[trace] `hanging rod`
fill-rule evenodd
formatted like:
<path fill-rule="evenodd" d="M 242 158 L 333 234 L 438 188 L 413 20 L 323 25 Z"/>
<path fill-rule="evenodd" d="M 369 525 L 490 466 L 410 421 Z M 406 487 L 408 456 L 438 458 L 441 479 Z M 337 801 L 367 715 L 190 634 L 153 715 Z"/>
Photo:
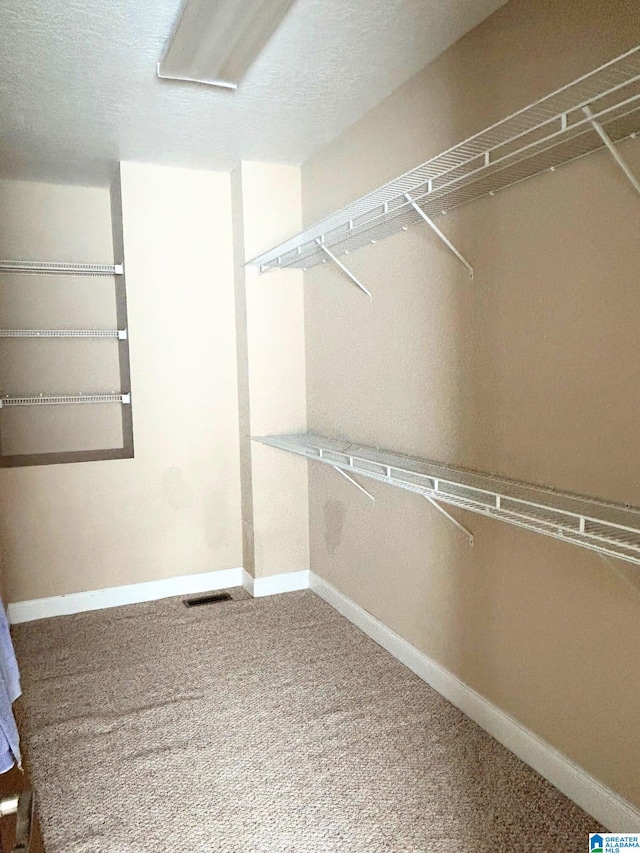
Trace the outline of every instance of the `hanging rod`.
<path fill-rule="evenodd" d="M 256 441 L 324 463 L 346 472 L 371 478 L 383 483 L 417 493 L 441 503 L 453 505 L 610 556 L 640 565 L 640 509 L 497 477 L 484 473 L 461 469 L 327 437 L 308 434 L 256 436 Z"/>
<path fill-rule="evenodd" d="M 78 329 L 74 330 L 52 329 L 28 329 L 24 330 L 0 329 L 0 338 L 114 338 L 122 340 L 127 340 L 127 330 L 96 330 Z"/>
<path fill-rule="evenodd" d="M 131 394 L 111 393 L 105 394 L 89 394 L 67 395 L 62 394 L 30 396 L 8 396 L 0 398 L 0 408 L 18 406 L 59 405 L 112 403 L 131 404 Z"/>
<path fill-rule="evenodd" d="M 0 273 L 17 273 L 51 275 L 109 276 L 123 275 L 123 264 L 110 265 L 102 264 L 88 264 L 48 262 L 12 261 L 0 260 Z"/>
<path fill-rule="evenodd" d="M 593 123 L 602 128 L 613 145 L 640 132 L 640 45 L 504 119 L 365 196 L 249 262 L 263 272 L 276 268 L 308 268 L 323 262 L 327 248 L 337 257 L 433 217 L 601 149 L 607 144 Z"/>

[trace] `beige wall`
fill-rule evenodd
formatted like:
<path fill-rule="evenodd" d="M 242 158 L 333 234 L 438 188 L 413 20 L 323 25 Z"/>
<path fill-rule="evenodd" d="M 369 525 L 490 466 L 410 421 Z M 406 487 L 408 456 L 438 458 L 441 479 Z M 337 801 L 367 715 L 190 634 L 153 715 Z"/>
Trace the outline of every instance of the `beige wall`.
<path fill-rule="evenodd" d="M 349 266 L 373 292 L 373 304 L 328 264 L 305 275 L 308 430 L 622 502 L 640 503 L 640 455 L 636 453 L 640 420 L 638 290 L 640 200 L 606 153 L 600 153 L 438 219 L 439 224 L 476 267 L 475 281 L 427 228 L 416 228 L 349 255 Z M 640 569 L 477 516 L 453 511 L 476 534 L 474 548 L 421 498 L 374 483 L 375 507 L 329 469 L 310 465 L 311 568 L 396 631 L 629 800 L 640 807 L 640 725 Z M 637 2 L 513 0 L 307 163 L 303 170 L 304 221 L 311 222 L 636 44 L 640 36 Z M 640 175 L 640 141 L 624 144 L 624 155 Z"/>
<path fill-rule="evenodd" d="M 239 566 L 242 562 L 230 182 L 228 175 L 126 163 L 121 166 L 136 459 L 0 470 L 0 537 L 10 602 Z M 90 262 L 111 262 L 112 253 L 108 190 L 16 183 L 0 185 L 0 203 L 12 215 L 0 218 L 0 252 L 2 256 Z"/>
<path fill-rule="evenodd" d="M 251 546 L 245 545 L 245 555 L 251 555 L 244 567 L 258 577 L 303 570 L 309 568 L 309 539 L 307 467 L 304 461 L 248 440 L 248 435 L 306 431 L 306 387 L 302 272 L 295 270 L 280 270 L 260 277 L 255 267 L 245 267 L 236 273 L 237 303 L 239 336 L 243 336 L 246 377 L 240 384 L 241 422 L 244 418 L 243 474 L 245 538 L 251 537 Z M 233 175 L 235 206 L 243 215 L 236 217 L 236 242 L 241 245 L 242 257 L 248 260 L 301 228 L 301 199 L 300 168 L 244 161 Z"/>

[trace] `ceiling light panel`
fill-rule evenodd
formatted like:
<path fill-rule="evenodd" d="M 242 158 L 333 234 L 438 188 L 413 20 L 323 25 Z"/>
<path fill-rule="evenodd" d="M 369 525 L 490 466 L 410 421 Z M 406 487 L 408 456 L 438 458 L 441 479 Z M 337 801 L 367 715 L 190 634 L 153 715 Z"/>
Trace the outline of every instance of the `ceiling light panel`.
<path fill-rule="evenodd" d="M 164 54 L 158 65 L 157 72 L 160 78 L 204 83 L 229 89 L 236 89 L 240 81 L 275 31 L 295 0 L 187 0 Z"/>

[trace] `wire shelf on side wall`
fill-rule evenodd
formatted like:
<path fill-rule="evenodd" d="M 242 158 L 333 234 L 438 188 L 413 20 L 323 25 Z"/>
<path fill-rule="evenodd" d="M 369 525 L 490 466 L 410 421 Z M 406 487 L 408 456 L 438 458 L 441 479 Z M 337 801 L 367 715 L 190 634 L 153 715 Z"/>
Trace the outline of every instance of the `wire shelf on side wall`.
<path fill-rule="evenodd" d="M 457 468 L 345 441 L 309 434 L 255 436 L 253 440 L 323 463 L 350 475 L 359 475 L 422 495 L 433 501 L 458 507 L 592 550 L 606 556 L 615 557 L 640 565 L 640 509 L 498 477 L 489 474 Z"/>
<path fill-rule="evenodd" d="M 435 157 L 248 262 L 262 271 L 289 267 L 305 269 L 327 261 L 328 249 L 336 258 L 435 216 L 569 162 L 640 133 L 640 50 L 638 46 Z"/>

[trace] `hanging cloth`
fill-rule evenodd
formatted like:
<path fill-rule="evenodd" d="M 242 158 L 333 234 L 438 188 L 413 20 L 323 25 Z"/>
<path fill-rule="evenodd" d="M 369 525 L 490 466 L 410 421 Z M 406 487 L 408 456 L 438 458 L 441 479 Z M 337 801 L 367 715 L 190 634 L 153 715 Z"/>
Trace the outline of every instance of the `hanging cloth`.
<path fill-rule="evenodd" d="M 6 614 L 4 607 L 0 601 L 0 773 L 8 772 L 16 763 L 21 768 L 21 757 L 19 743 L 19 736 L 11 704 L 21 695 L 20 677 Z"/>

